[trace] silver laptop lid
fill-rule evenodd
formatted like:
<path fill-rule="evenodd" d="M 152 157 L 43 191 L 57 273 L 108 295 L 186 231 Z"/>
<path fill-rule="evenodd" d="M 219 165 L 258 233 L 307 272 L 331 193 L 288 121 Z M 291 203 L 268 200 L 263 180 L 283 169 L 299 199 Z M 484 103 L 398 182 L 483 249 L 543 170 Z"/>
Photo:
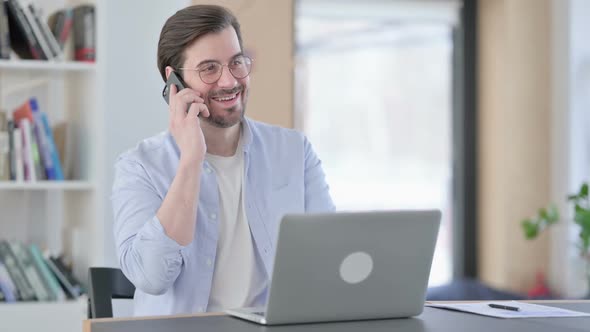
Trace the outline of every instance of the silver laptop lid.
<path fill-rule="evenodd" d="M 392 211 L 288 215 L 283 218 L 279 230 L 273 273 L 265 316 L 269 324 L 403 317 L 415 316 L 422 312 L 441 215 L 439 210 L 422 211 Z"/>

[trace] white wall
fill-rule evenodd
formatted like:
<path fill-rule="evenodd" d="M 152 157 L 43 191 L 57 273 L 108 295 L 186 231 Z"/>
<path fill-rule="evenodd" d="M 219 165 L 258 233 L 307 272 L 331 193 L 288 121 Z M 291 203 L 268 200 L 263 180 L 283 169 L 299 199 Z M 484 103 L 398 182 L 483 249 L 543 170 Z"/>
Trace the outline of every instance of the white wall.
<path fill-rule="evenodd" d="M 104 112 L 103 118 L 106 137 L 102 138 L 104 142 L 104 151 L 103 174 L 100 185 L 105 187 L 104 192 L 104 244 L 105 266 L 118 266 L 113 235 L 113 219 L 110 201 L 110 190 L 113 180 L 113 166 L 117 156 L 121 153 L 135 146 L 139 140 L 153 135 L 167 128 L 167 106 L 161 96 L 163 82 L 157 69 L 156 60 L 157 44 L 161 28 L 168 17 L 189 4 L 188 0 L 156 1 L 125 0 L 127 1 L 103 1 L 100 7 L 99 18 L 105 20 L 98 24 L 105 24 L 104 34 L 98 36 L 98 47 L 100 62 L 101 88 L 107 98 L 101 101 Z"/>

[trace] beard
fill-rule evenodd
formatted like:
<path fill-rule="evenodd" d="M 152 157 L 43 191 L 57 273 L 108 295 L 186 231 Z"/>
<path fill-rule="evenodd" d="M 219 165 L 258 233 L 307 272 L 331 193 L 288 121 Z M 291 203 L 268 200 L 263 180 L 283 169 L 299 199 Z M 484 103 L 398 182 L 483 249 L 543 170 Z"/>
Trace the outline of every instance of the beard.
<path fill-rule="evenodd" d="M 201 121 L 205 121 L 213 126 L 220 128 L 228 128 L 240 123 L 244 119 L 248 94 L 248 90 L 243 85 L 239 85 L 232 89 L 226 90 L 217 90 L 210 93 L 207 99 L 206 104 L 210 112 L 210 116 L 201 118 Z M 213 107 L 212 105 L 211 99 L 216 96 L 223 95 L 228 95 L 240 92 L 239 99 L 239 104 L 228 108 Z"/>

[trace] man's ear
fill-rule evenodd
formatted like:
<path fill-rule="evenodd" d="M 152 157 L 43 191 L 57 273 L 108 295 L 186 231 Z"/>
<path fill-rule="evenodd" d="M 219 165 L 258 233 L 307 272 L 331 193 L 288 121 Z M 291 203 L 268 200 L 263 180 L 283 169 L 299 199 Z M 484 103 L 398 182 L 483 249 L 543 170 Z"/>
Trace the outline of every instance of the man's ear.
<path fill-rule="evenodd" d="M 170 75 L 174 70 L 171 66 L 166 66 L 165 69 L 166 79 L 167 81 Z"/>

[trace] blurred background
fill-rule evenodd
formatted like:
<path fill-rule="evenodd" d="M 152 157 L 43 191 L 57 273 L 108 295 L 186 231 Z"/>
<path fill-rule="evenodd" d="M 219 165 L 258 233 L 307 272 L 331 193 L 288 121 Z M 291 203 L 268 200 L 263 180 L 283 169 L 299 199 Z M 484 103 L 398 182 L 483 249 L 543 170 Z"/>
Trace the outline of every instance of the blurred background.
<path fill-rule="evenodd" d="M 367 210 L 439 208 L 444 212 L 429 283 L 431 298 L 463 299 L 489 296 L 519 298 L 584 298 L 590 291 L 590 265 L 587 251 L 590 222 L 567 196 L 579 193 L 579 209 L 589 208 L 583 185 L 590 172 L 590 75 L 590 44 L 585 36 L 590 29 L 590 0 L 328 0 L 106 1 L 34 0 L 40 18 L 54 34 L 59 47 L 47 61 L 0 45 L 9 55 L 0 61 L 0 108 L 5 115 L 7 138 L 12 115 L 35 102 L 53 128 L 55 151 L 64 176 L 0 181 L 0 239 L 39 246 L 44 258 L 62 262 L 84 292 L 89 266 L 118 266 L 112 231 L 110 195 L 115 158 L 141 140 L 167 128 L 167 106 L 160 96 L 163 83 L 156 66 L 156 51 L 160 28 L 171 14 L 192 3 L 215 3 L 231 8 L 241 22 L 245 51 L 255 59 L 247 115 L 258 120 L 305 132 L 322 161 L 337 210 Z M 84 315 L 84 299 L 66 292 L 70 301 L 47 302 L 38 322 L 52 322 L 68 330 L 68 317 Z M 31 309 L 0 302 L 0 319 L 26 317 Z M 64 37 L 54 14 L 72 15 L 71 37 Z M 93 9 L 84 19 L 81 27 L 74 24 L 80 7 Z"/>

